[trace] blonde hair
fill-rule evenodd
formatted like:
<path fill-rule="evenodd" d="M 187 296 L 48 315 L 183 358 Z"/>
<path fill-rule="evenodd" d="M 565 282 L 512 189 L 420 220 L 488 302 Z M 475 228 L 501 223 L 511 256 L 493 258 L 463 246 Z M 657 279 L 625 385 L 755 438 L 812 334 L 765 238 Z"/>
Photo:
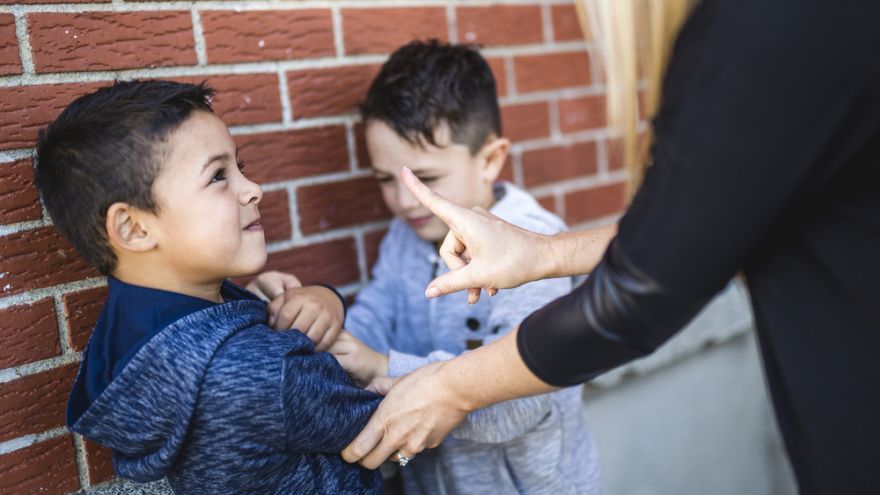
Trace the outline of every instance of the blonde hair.
<path fill-rule="evenodd" d="M 640 119 L 650 120 L 659 107 L 662 81 L 673 44 L 695 1 L 691 0 L 574 0 L 583 31 L 594 43 L 607 87 L 607 109 L 609 126 L 622 136 L 623 159 L 629 173 L 630 192 L 634 192 L 640 182 L 649 163 L 648 149 L 653 138 L 650 127 L 640 136 Z"/>

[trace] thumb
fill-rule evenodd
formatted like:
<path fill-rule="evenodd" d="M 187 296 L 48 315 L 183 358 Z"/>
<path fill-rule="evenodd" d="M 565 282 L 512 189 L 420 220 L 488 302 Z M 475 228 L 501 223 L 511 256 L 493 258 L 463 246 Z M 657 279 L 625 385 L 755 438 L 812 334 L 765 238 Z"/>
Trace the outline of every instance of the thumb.
<path fill-rule="evenodd" d="M 292 274 L 284 274 L 282 281 L 283 289 L 281 292 L 288 289 L 297 288 L 302 287 L 302 283 L 297 277 Z"/>
<path fill-rule="evenodd" d="M 444 295 L 472 288 L 476 286 L 472 280 L 471 273 L 471 264 L 460 268 L 440 275 L 430 282 L 425 294 L 429 298 L 435 298 Z"/>
<path fill-rule="evenodd" d="M 366 388 L 366 390 L 374 392 L 384 396 L 388 394 L 398 379 L 393 378 L 389 377 L 378 377 L 374 378 Z"/>

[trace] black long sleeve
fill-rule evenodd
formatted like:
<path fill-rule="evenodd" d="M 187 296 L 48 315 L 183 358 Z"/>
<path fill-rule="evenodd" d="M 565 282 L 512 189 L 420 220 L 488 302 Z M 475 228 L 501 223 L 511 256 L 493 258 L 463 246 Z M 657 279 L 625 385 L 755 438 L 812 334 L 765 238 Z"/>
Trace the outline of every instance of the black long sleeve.
<path fill-rule="evenodd" d="M 531 370 L 548 383 L 563 385 L 582 381 L 651 351 L 675 333 L 740 270 L 745 272 L 753 301 L 764 363 L 780 422 L 803 493 L 858 493 L 871 483 L 880 487 L 880 474 L 869 465 L 880 457 L 879 400 L 875 391 L 880 378 L 876 355 L 880 348 L 880 139 L 880 6 L 874 1 L 836 2 L 824 1 L 702 0 L 679 36 L 665 80 L 662 106 L 655 120 L 654 162 L 619 227 L 619 234 L 599 266 L 581 288 L 529 317 L 521 326 L 518 343 L 521 355 Z"/>

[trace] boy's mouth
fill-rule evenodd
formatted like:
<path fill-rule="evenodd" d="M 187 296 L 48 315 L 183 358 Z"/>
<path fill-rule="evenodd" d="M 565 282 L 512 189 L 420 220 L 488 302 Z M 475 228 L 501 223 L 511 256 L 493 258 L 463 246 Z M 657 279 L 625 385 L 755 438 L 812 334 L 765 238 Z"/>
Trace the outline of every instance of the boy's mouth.
<path fill-rule="evenodd" d="M 262 221 L 258 218 L 246 226 L 244 230 L 253 231 L 261 231 L 263 230 L 261 222 Z"/>
<path fill-rule="evenodd" d="M 412 227 L 417 229 L 422 227 L 430 221 L 433 216 L 431 215 L 427 215 L 421 217 L 407 218 L 407 221 Z"/>

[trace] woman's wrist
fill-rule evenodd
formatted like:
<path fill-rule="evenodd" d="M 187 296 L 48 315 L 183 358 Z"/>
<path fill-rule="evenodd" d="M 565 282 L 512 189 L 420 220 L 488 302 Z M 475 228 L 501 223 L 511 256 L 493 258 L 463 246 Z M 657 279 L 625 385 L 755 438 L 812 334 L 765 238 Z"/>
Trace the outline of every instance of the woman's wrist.
<path fill-rule="evenodd" d="M 542 236 L 544 242 L 543 251 L 550 254 L 546 258 L 548 262 L 540 274 L 539 279 L 550 278 L 555 278 L 572 275 L 570 266 L 574 253 L 572 233 L 564 232 L 553 236 Z"/>
<path fill-rule="evenodd" d="M 601 260 L 608 246 L 617 233 L 616 223 L 579 232 L 565 232 L 547 238 L 546 251 L 551 254 L 547 257 L 550 262 L 543 278 L 555 278 L 590 273 Z"/>

